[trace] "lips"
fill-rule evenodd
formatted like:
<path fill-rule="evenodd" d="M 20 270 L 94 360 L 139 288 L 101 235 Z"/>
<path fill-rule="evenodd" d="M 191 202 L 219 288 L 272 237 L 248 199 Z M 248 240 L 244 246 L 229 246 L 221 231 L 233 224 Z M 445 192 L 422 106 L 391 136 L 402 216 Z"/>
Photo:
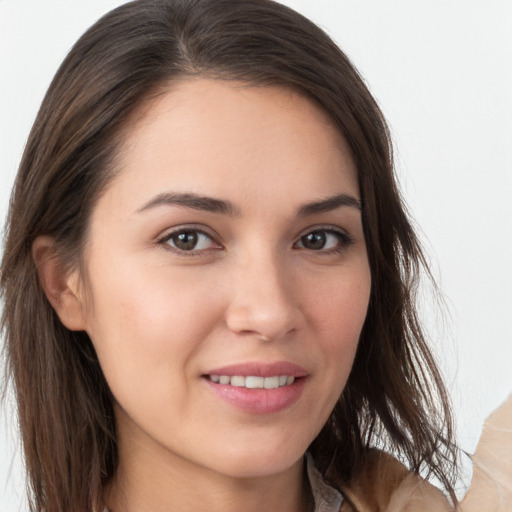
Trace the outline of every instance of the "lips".
<path fill-rule="evenodd" d="M 292 385 L 295 380 L 295 376 L 284 375 L 264 377 L 251 375 L 247 376 L 238 375 L 234 376 L 212 374 L 208 376 L 212 382 L 224 385 L 229 385 L 239 387 L 245 387 L 251 389 L 274 389 L 288 385 Z"/>
<path fill-rule="evenodd" d="M 270 377 L 283 375 L 297 377 L 304 377 L 308 375 L 308 372 L 302 367 L 293 363 L 282 361 L 267 363 L 250 362 L 241 364 L 237 364 L 211 369 L 206 375 L 210 376 L 213 375 L 237 376 L 238 375 L 247 377 L 247 376 Z"/>
<path fill-rule="evenodd" d="M 215 395 L 241 411 L 254 414 L 272 414 L 288 408 L 300 398 L 309 373 L 303 368 L 290 362 L 275 362 L 270 364 L 254 363 L 248 363 L 228 366 L 213 369 L 203 376 L 210 389 Z"/>

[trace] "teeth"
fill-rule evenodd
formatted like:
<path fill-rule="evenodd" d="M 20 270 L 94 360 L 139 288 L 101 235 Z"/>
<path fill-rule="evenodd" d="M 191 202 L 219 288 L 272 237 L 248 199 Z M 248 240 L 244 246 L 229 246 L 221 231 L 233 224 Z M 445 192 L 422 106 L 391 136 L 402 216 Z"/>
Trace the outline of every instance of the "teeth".
<path fill-rule="evenodd" d="M 275 377 L 265 377 L 263 387 L 266 389 L 275 389 L 279 387 L 279 377 L 277 376 Z"/>
<path fill-rule="evenodd" d="M 209 377 L 212 382 L 224 385 L 229 385 L 237 387 L 245 387 L 251 389 L 274 389 L 293 384 L 295 380 L 295 376 L 288 376 L 284 375 L 280 376 L 261 377 L 257 376 L 234 376 L 210 375 Z"/>
<path fill-rule="evenodd" d="M 241 376 L 232 376 L 230 381 L 230 385 L 232 386 L 241 387 L 245 387 L 246 385 L 246 381 L 245 377 Z"/>
<path fill-rule="evenodd" d="M 263 377 L 249 376 L 245 378 L 245 387 L 250 388 L 263 388 L 265 379 Z"/>

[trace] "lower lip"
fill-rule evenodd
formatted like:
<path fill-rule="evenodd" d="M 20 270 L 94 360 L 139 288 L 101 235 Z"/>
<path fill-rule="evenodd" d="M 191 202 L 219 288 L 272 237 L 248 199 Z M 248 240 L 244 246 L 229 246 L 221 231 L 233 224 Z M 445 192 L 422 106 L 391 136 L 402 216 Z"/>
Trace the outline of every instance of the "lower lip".
<path fill-rule="evenodd" d="M 299 400 L 304 388 L 306 378 L 297 378 L 293 384 L 272 389 L 265 389 L 259 388 L 253 389 L 215 383 L 206 378 L 205 381 L 213 392 L 218 396 L 236 408 L 245 412 L 254 414 L 265 415 L 277 413 L 291 406 Z"/>

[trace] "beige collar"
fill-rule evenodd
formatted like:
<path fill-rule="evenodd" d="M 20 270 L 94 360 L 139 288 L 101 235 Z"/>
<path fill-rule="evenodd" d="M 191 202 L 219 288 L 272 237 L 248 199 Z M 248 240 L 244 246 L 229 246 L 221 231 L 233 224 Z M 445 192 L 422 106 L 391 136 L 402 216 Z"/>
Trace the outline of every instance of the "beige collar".
<path fill-rule="evenodd" d="M 315 466 L 312 457 L 309 453 L 306 453 L 307 467 L 307 471 L 310 484 L 314 499 L 315 507 L 315 512 L 339 512 L 343 501 L 343 498 L 340 492 L 332 487 L 326 484 L 322 476 Z"/>

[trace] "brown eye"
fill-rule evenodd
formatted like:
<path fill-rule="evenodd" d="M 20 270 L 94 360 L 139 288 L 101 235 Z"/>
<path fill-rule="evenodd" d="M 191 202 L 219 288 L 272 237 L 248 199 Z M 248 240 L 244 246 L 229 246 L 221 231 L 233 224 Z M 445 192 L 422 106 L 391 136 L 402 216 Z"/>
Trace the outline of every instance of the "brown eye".
<path fill-rule="evenodd" d="M 311 250 L 319 250 L 324 249 L 327 241 L 327 234 L 323 231 L 314 231 L 307 234 L 300 239 L 301 247 Z"/>
<path fill-rule="evenodd" d="M 198 239 L 197 233 L 190 231 L 182 232 L 172 236 L 171 239 L 175 247 L 181 250 L 185 250 L 186 251 L 195 249 Z"/>
<path fill-rule="evenodd" d="M 346 233 L 333 229 L 316 229 L 309 232 L 299 238 L 295 245 L 296 248 L 326 253 L 341 251 L 343 250 L 353 243 L 353 239 Z"/>
<path fill-rule="evenodd" d="M 179 251 L 189 252 L 194 251 L 199 251 L 211 248 L 214 244 L 214 243 L 210 236 L 200 231 L 188 229 L 189 230 L 182 230 L 172 233 L 166 237 L 162 242 Z"/>

